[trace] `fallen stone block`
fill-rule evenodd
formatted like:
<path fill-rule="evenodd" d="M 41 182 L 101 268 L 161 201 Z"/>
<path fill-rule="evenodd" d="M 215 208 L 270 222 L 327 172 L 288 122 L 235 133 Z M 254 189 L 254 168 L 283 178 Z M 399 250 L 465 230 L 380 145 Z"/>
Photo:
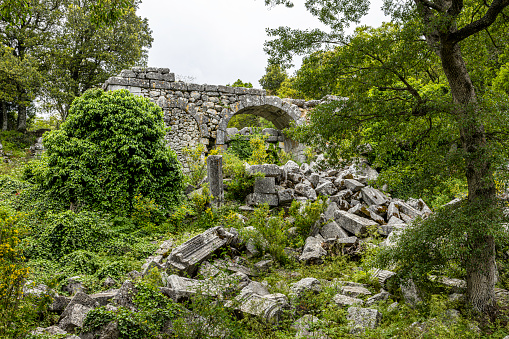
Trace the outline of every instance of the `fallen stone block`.
<path fill-rule="evenodd" d="M 388 220 L 387 225 L 401 224 L 405 224 L 404 221 L 399 218 L 395 216 L 393 216 Z"/>
<path fill-rule="evenodd" d="M 136 307 L 133 300 L 136 295 L 137 295 L 138 291 L 131 280 L 126 280 L 113 298 L 112 303 L 118 306 L 122 306 L 136 312 Z"/>
<path fill-rule="evenodd" d="M 337 190 L 335 186 L 329 181 L 326 182 L 317 186 L 315 190 L 318 195 L 327 196 L 331 196 L 337 193 Z"/>
<path fill-rule="evenodd" d="M 338 204 L 336 202 L 332 201 L 329 199 L 328 203 L 327 208 L 324 213 L 324 218 L 327 222 L 327 220 L 332 220 L 334 219 L 334 215 L 336 210 L 339 210 Z"/>
<path fill-rule="evenodd" d="M 321 283 L 317 278 L 308 277 L 290 285 L 291 296 L 298 298 L 303 296 L 307 293 L 318 293 L 322 291 Z"/>
<path fill-rule="evenodd" d="M 254 206 L 261 205 L 266 203 L 270 206 L 277 206 L 279 205 L 278 194 L 274 194 L 254 193 L 250 193 L 246 198 L 246 204 L 249 205 Z"/>
<path fill-rule="evenodd" d="M 322 244 L 324 240 L 322 236 L 318 235 L 317 237 L 308 237 L 306 240 L 303 251 L 300 257 L 299 256 L 299 261 L 304 262 L 308 264 L 319 264 L 323 262 L 323 257 L 327 255 L 327 252 L 322 248 Z"/>
<path fill-rule="evenodd" d="M 290 188 L 288 189 L 278 190 L 277 193 L 278 200 L 279 204 L 290 204 L 294 199 L 294 190 Z"/>
<path fill-rule="evenodd" d="M 226 284 L 223 282 L 219 283 L 217 279 L 207 281 L 205 280 L 198 280 L 182 277 L 175 275 L 171 275 L 165 278 L 165 285 L 168 289 L 163 292 L 176 302 L 182 302 L 197 294 L 212 297 L 214 297 L 218 295 L 220 291 L 220 286 Z"/>
<path fill-rule="evenodd" d="M 395 202 L 396 205 L 400 211 L 400 212 L 405 214 L 411 218 L 413 218 L 412 219 L 417 217 L 422 216 L 422 212 L 412 207 L 406 203 L 402 201 L 399 200 Z"/>
<path fill-rule="evenodd" d="M 370 206 L 373 205 L 382 205 L 386 204 L 389 200 L 388 197 L 378 190 L 369 186 L 361 189 L 362 195 L 362 197 L 365 203 Z"/>
<path fill-rule="evenodd" d="M 271 194 L 275 194 L 276 192 L 275 179 L 274 177 L 266 177 L 262 178 L 257 178 L 255 179 L 254 188 L 254 193 Z"/>
<path fill-rule="evenodd" d="M 299 165 L 295 162 L 293 160 L 289 160 L 284 166 L 284 171 L 287 173 L 299 173 L 300 171 Z"/>
<path fill-rule="evenodd" d="M 396 275 L 396 273 L 391 271 L 379 269 L 374 269 L 371 273 L 372 276 L 377 279 L 382 287 L 387 287 L 387 284 L 390 278 Z"/>
<path fill-rule="evenodd" d="M 245 291 L 245 292 L 236 297 L 236 304 L 235 309 L 243 313 L 260 317 L 265 321 L 269 323 L 278 323 L 282 314 L 283 308 L 287 306 L 288 302 L 285 296 L 281 294 L 267 295 L 262 296 L 251 292 Z M 225 306 L 230 307 L 234 306 L 234 302 L 227 302 Z"/>
<path fill-rule="evenodd" d="M 345 286 L 341 287 L 340 292 L 342 294 L 350 297 L 354 297 L 370 295 L 372 294 L 367 288 L 359 286 Z"/>
<path fill-rule="evenodd" d="M 261 165 L 254 165 L 250 166 L 248 172 L 250 175 L 254 175 L 256 173 L 261 173 L 265 175 L 265 177 L 281 177 L 283 173 L 283 172 L 277 165 L 273 164 L 263 164 Z"/>
<path fill-rule="evenodd" d="M 302 183 L 295 185 L 295 193 L 299 195 L 303 196 L 310 200 L 314 201 L 317 199 L 317 195 L 315 190 L 310 186 L 303 183 Z"/>
<path fill-rule="evenodd" d="M 321 325 L 326 327 L 326 323 L 322 323 L 317 317 L 307 314 L 309 315 L 305 315 L 297 320 L 295 322 L 291 327 L 297 331 L 296 338 L 302 339 L 307 338 L 312 339 L 310 338 L 317 339 L 329 339 L 330 337 L 324 334 L 322 329 L 316 327 Z"/>
<path fill-rule="evenodd" d="M 387 301 L 390 295 L 388 292 L 384 291 L 382 292 L 377 294 L 371 297 L 366 300 L 366 306 L 370 306 L 381 301 Z"/>
<path fill-rule="evenodd" d="M 350 333 L 355 334 L 363 333 L 367 329 L 373 329 L 377 327 L 381 321 L 382 315 L 378 310 L 368 308 L 350 307 L 348 310 L 347 320 L 348 320 L 350 328 L 351 328 Z"/>
<path fill-rule="evenodd" d="M 355 215 L 341 210 L 335 211 L 335 219 L 339 226 L 353 234 L 357 236 L 363 233 L 365 233 L 368 227 L 376 227 L 379 225 L 374 221 Z"/>
<path fill-rule="evenodd" d="M 71 300 L 60 317 L 59 320 L 58 326 L 66 332 L 73 333 L 76 328 L 83 326 L 83 322 L 85 318 L 89 311 L 99 306 L 98 302 L 82 292 L 77 292 Z"/>
<path fill-rule="evenodd" d="M 119 290 L 110 290 L 112 291 L 108 291 L 92 294 L 91 293 L 90 298 L 95 299 L 93 300 L 97 301 L 100 306 L 105 306 L 118 294 Z"/>
<path fill-rule="evenodd" d="M 397 230 L 401 230 L 405 228 L 406 228 L 407 225 L 403 223 L 399 224 L 391 224 L 383 225 L 379 226 L 379 234 L 385 236 L 389 236 L 395 229 Z"/>
<path fill-rule="evenodd" d="M 348 234 L 333 220 L 323 226 L 321 230 L 320 229 L 320 234 L 323 238 L 327 240 L 329 239 L 348 238 Z"/>
<path fill-rule="evenodd" d="M 308 178 L 309 181 L 313 188 L 316 188 L 318 185 L 320 180 L 320 176 L 316 173 L 312 173 Z"/>
<path fill-rule="evenodd" d="M 198 265 L 220 248 L 227 245 L 234 240 L 234 235 L 228 232 L 220 226 L 217 226 L 207 230 L 203 233 L 192 238 L 176 248 L 172 251 L 168 258 L 167 265 L 170 267 L 187 273 L 193 275 L 198 267 Z"/>
<path fill-rule="evenodd" d="M 411 279 L 406 282 L 407 283 L 402 283 L 400 286 L 402 294 L 406 304 L 411 308 L 415 308 L 422 300 L 420 297 L 420 292 L 419 290 L 412 279 Z"/>
<path fill-rule="evenodd" d="M 356 192 L 360 191 L 365 185 L 361 183 L 354 179 L 344 179 L 344 184 L 348 190 L 355 193 Z"/>
<path fill-rule="evenodd" d="M 48 311 L 55 312 L 59 313 L 63 312 L 68 305 L 71 299 L 67 297 L 55 295 L 52 302 L 48 307 Z"/>
<path fill-rule="evenodd" d="M 341 307 L 346 307 L 358 305 L 356 306 L 362 306 L 365 302 L 361 299 L 352 297 L 341 294 L 336 294 L 333 298 L 334 303 Z"/>

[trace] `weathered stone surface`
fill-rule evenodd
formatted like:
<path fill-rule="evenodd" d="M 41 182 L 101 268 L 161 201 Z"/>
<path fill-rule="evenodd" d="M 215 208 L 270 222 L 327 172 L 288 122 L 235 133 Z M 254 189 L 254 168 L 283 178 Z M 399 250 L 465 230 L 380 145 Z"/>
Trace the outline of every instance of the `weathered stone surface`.
<path fill-rule="evenodd" d="M 406 203 L 402 201 L 396 201 L 395 203 L 398 208 L 401 212 L 402 213 L 408 216 L 413 219 L 419 216 L 422 216 L 422 213 L 409 205 Z"/>
<path fill-rule="evenodd" d="M 343 294 L 347 296 L 354 297 L 354 298 L 360 296 L 370 295 L 372 294 L 367 288 L 359 286 L 343 286 L 340 291 L 342 295 Z"/>
<path fill-rule="evenodd" d="M 388 292 L 384 291 L 383 291 L 371 297 L 366 300 L 366 306 L 368 306 L 368 307 L 381 301 L 385 301 L 389 298 L 390 294 Z"/>
<path fill-rule="evenodd" d="M 282 315 L 283 307 L 287 306 L 288 304 L 286 297 L 282 294 L 266 295 L 262 296 L 246 290 L 244 293 L 240 293 L 236 298 L 238 305 L 236 309 L 244 313 L 260 317 L 267 322 L 272 323 L 277 323 Z M 231 307 L 233 303 L 226 303 L 227 306 Z"/>
<path fill-rule="evenodd" d="M 306 240 L 303 251 L 300 257 L 299 256 L 299 261 L 308 263 L 309 264 L 319 264 L 323 262 L 323 257 L 327 255 L 327 253 L 321 246 L 324 240 L 319 234 L 318 236 L 314 237 L 308 237 Z"/>
<path fill-rule="evenodd" d="M 332 182 L 327 181 L 327 182 L 324 183 L 317 186 L 315 190 L 318 195 L 327 196 L 329 196 L 333 195 L 337 193 L 337 189 L 336 188 Z"/>
<path fill-rule="evenodd" d="M 260 165 L 256 165 L 250 166 L 248 172 L 252 175 L 256 173 L 262 173 L 267 177 L 281 177 L 283 171 L 276 165 L 274 164 L 264 164 Z"/>
<path fill-rule="evenodd" d="M 319 183 L 320 177 L 317 173 L 312 173 L 308 178 L 309 181 L 314 188 L 316 188 L 317 187 Z"/>
<path fill-rule="evenodd" d="M 222 163 L 222 155 L 211 155 L 207 157 L 207 175 L 211 194 L 214 198 L 213 203 L 217 208 L 223 204 L 224 200 L 223 172 Z"/>
<path fill-rule="evenodd" d="M 77 292 L 71 300 L 60 317 L 58 325 L 62 329 L 67 332 L 73 333 L 77 327 L 81 327 L 86 316 L 90 310 L 99 306 L 98 302 L 81 292 Z"/>
<path fill-rule="evenodd" d="M 419 291 L 414 282 L 411 279 L 405 283 L 402 283 L 400 286 L 402 294 L 406 304 L 412 308 L 416 307 L 418 303 L 422 302 L 422 300 L 419 295 Z"/>
<path fill-rule="evenodd" d="M 197 294 L 209 296 L 214 296 L 218 295 L 219 291 L 219 286 L 222 284 L 208 283 L 208 281 L 191 279 L 182 277 L 175 275 L 171 275 L 165 278 L 165 284 L 168 289 L 164 291 L 165 295 L 169 296 L 175 301 L 179 302 L 187 299 Z"/>
<path fill-rule="evenodd" d="M 310 277 L 308 277 L 290 285 L 291 295 L 294 297 L 301 297 L 307 294 L 308 293 L 318 293 L 322 291 L 322 289 L 321 282 L 317 279 Z"/>
<path fill-rule="evenodd" d="M 256 205 L 261 205 L 266 203 L 270 206 L 277 206 L 279 205 L 278 194 L 274 194 L 254 193 L 250 193 L 246 198 L 246 204 L 251 206 Z"/>
<path fill-rule="evenodd" d="M 368 186 L 361 189 L 363 201 L 370 206 L 373 205 L 383 205 L 388 202 L 389 199 L 382 193 L 378 190 Z"/>
<path fill-rule="evenodd" d="M 378 223 L 368 219 L 343 211 L 339 210 L 335 212 L 335 219 L 339 226 L 353 234 L 358 235 L 366 232 L 367 228 L 373 226 L 378 226 Z"/>
<path fill-rule="evenodd" d="M 58 326 L 51 326 L 46 328 L 38 327 L 30 333 L 33 335 L 62 335 L 69 334 Z"/>
<path fill-rule="evenodd" d="M 315 190 L 311 187 L 305 184 L 301 183 L 302 184 L 297 184 L 295 187 L 295 193 L 299 195 L 303 196 L 310 200 L 314 201 L 318 198 L 317 197 Z"/>
<path fill-rule="evenodd" d="M 293 160 L 289 160 L 284 166 L 284 171 L 287 173 L 299 173 L 300 171 L 299 165 L 295 162 Z"/>
<path fill-rule="evenodd" d="M 347 238 L 348 234 L 333 220 L 328 223 L 324 225 L 320 231 L 320 235 L 325 239 L 338 238 Z"/>
<path fill-rule="evenodd" d="M 253 293 L 262 296 L 269 295 L 270 293 L 265 285 L 259 282 L 254 281 L 250 281 L 243 289 L 242 287 L 241 293 Z"/>
<path fill-rule="evenodd" d="M 364 301 L 361 299 L 348 296 L 341 294 L 336 294 L 333 298 L 334 303 L 341 307 L 347 307 L 356 305 L 361 306 L 364 304 Z"/>
<path fill-rule="evenodd" d="M 86 293 L 87 289 L 80 280 L 81 278 L 80 276 L 76 276 L 67 279 L 67 285 L 66 283 L 63 287 L 62 285 L 62 291 L 68 293 L 72 295 L 76 294 L 78 292 L 82 292 Z"/>
<path fill-rule="evenodd" d="M 377 327 L 381 321 L 382 315 L 380 312 L 374 309 L 354 307 L 349 307 L 348 312 L 347 319 L 351 328 L 350 333 L 363 333 L 367 329 L 373 329 Z"/>
<path fill-rule="evenodd" d="M 275 179 L 274 177 L 267 177 L 263 178 L 257 178 L 255 179 L 254 188 L 254 193 L 271 194 L 275 194 L 276 192 Z"/>
<path fill-rule="evenodd" d="M 98 293 L 92 294 L 91 293 L 90 298 L 95 299 L 93 300 L 97 301 L 100 306 L 104 306 L 106 305 L 118 294 L 119 290 L 113 290 L 109 291 L 106 291 Z"/>
<path fill-rule="evenodd" d="M 120 306 L 122 306 L 134 311 L 136 308 L 133 299 L 138 292 L 134 285 L 133 281 L 126 280 L 122 285 L 115 296 L 111 299 L 113 304 Z"/>
<path fill-rule="evenodd" d="M 328 339 L 329 337 L 323 333 L 322 329 L 318 328 L 322 323 L 317 317 L 310 315 L 304 315 L 304 316 L 295 321 L 295 322 L 291 327 L 297 331 L 296 338 L 303 339 Z"/>
<path fill-rule="evenodd" d="M 352 192 L 357 192 L 361 190 L 365 185 L 361 183 L 356 180 L 352 179 L 345 179 L 344 182 L 344 184 L 348 190 L 349 189 Z"/>
<path fill-rule="evenodd" d="M 217 226 L 207 230 L 201 234 L 196 236 L 174 249 L 169 256 L 167 263 L 169 267 L 186 272 L 191 275 L 196 271 L 197 265 L 206 259 L 218 249 L 230 243 L 234 239 L 234 235 L 228 232 L 220 226 Z"/>
<path fill-rule="evenodd" d="M 277 190 L 277 192 L 278 200 L 279 204 L 287 204 L 291 203 L 294 199 L 294 189 L 288 188 L 290 189 L 285 189 Z"/>
<path fill-rule="evenodd" d="M 378 269 L 376 269 L 371 272 L 371 275 L 378 280 L 381 286 L 386 287 L 387 285 L 388 280 L 392 277 L 396 275 L 396 273 L 391 271 Z"/>

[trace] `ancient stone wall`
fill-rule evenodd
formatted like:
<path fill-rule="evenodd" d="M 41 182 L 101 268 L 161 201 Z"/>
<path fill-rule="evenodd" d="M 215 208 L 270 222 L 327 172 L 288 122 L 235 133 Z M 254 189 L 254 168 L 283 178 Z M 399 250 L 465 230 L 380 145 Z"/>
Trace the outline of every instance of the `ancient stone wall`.
<path fill-rule="evenodd" d="M 298 125 L 303 123 L 307 109 L 317 103 L 300 100 L 282 99 L 278 97 L 266 96 L 265 90 L 249 88 L 241 88 L 218 85 L 194 84 L 175 81 L 175 75 L 167 68 L 144 68 L 136 67 L 130 70 L 124 70 L 118 76 L 109 78 L 104 85 L 104 90 L 128 89 L 131 93 L 149 98 L 163 109 L 165 123 L 171 129 L 166 136 L 167 143 L 176 153 L 186 168 L 182 152 L 185 147 L 194 147 L 201 143 L 208 149 L 218 146 L 226 149 L 228 139 L 227 128 L 229 120 L 236 114 L 251 114 L 260 116 L 270 121 L 280 130 L 290 126 L 291 121 Z M 277 146 L 302 158 L 302 146 L 290 140 L 286 140 L 283 135 Z"/>

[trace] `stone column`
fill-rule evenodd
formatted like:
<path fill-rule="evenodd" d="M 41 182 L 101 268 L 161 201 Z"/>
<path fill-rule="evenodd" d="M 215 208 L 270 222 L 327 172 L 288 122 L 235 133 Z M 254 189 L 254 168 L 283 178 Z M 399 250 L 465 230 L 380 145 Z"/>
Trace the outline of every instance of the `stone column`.
<path fill-rule="evenodd" d="M 207 157 L 207 162 L 208 180 L 210 187 L 210 191 L 213 197 L 214 197 L 213 204 L 216 207 L 220 207 L 224 200 L 223 174 L 222 165 L 222 155 L 212 155 Z"/>

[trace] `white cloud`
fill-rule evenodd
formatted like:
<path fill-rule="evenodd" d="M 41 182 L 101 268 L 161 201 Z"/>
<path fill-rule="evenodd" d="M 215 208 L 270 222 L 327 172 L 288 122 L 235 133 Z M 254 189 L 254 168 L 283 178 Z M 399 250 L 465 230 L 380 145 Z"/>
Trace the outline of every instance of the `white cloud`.
<path fill-rule="evenodd" d="M 281 6 L 270 9 L 264 5 L 264 0 L 143 0 L 138 11 L 139 16 L 148 18 L 153 34 L 154 42 L 149 54 L 148 65 L 158 67 L 167 67 L 177 74 L 194 77 L 196 83 L 221 84 L 231 83 L 240 78 L 245 82 L 251 82 L 255 87 L 259 87 L 258 81 L 265 72 L 267 56 L 263 50 L 263 45 L 267 38 L 265 28 L 270 27 L 289 26 L 295 28 L 314 28 L 320 26 L 319 22 L 306 11 L 302 1 L 296 1 L 296 6 L 290 10 Z M 375 26 L 379 25 L 384 17 L 378 9 L 382 0 L 373 1 L 375 9 L 365 23 Z"/>

